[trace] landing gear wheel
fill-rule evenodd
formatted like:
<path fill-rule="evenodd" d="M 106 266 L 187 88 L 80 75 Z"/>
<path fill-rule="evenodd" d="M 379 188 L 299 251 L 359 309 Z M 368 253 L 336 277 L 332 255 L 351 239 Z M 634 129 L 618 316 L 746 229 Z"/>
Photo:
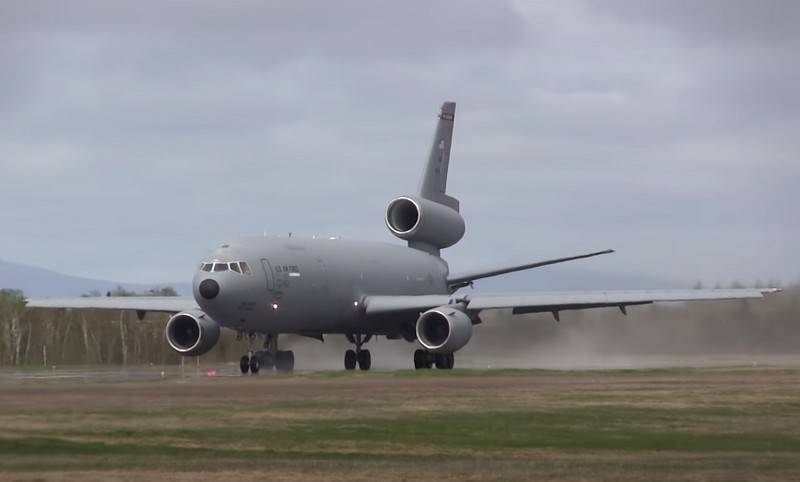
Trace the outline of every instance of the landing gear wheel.
<path fill-rule="evenodd" d="M 371 355 L 369 350 L 361 350 L 357 355 L 358 362 L 359 368 L 363 371 L 369 370 L 371 366 Z"/>
<path fill-rule="evenodd" d="M 275 359 L 274 354 L 268 351 L 264 351 L 260 357 L 261 363 L 261 369 L 266 370 L 272 370 L 275 365 Z"/>
<path fill-rule="evenodd" d="M 345 352 L 345 358 L 344 362 L 346 370 L 354 370 L 357 366 L 362 370 L 369 370 L 371 367 L 371 355 L 369 350 L 362 349 L 362 346 L 368 342 L 373 336 L 372 334 L 364 334 L 359 333 L 355 334 L 345 334 L 347 340 L 355 345 L 355 350 L 350 349 Z"/>
<path fill-rule="evenodd" d="M 356 368 L 357 360 L 357 356 L 355 350 L 347 350 L 345 353 L 344 364 L 346 370 L 353 370 Z"/>
<path fill-rule="evenodd" d="M 428 356 L 427 352 L 421 349 L 417 349 L 414 353 L 414 366 L 416 370 L 428 368 L 426 365 L 427 364 Z"/>
<path fill-rule="evenodd" d="M 435 354 L 435 364 L 438 369 L 452 369 L 454 365 L 454 353 L 448 353 L 446 354 Z"/>
<path fill-rule="evenodd" d="M 240 362 L 240 369 L 242 374 L 246 374 L 249 372 L 250 366 L 250 358 L 246 355 L 245 355 L 241 357 Z"/>
<path fill-rule="evenodd" d="M 256 354 L 250 358 L 249 363 L 250 372 L 255 375 L 259 372 L 261 366 L 261 362 L 260 357 Z"/>
<path fill-rule="evenodd" d="M 276 358 L 276 367 L 277 371 L 286 373 L 293 371 L 294 367 L 294 355 L 292 351 L 278 351 Z"/>

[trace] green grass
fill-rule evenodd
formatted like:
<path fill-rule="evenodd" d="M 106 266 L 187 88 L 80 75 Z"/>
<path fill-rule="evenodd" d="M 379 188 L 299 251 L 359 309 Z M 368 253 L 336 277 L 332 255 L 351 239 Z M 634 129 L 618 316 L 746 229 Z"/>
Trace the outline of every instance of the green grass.
<path fill-rule="evenodd" d="M 468 370 L 379 373 L 305 373 L 290 381 L 251 378 L 196 381 L 191 396 L 164 402 L 160 386 L 109 385 L 109 390 L 123 389 L 140 398 L 144 392 L 156 402 L 152 407 L 138 402 L 114 411 L 97 399 L 89 406 L 52 404 L 41 410 L 21 405 L 0 412 L 0 420 L 12 421 L 0 431 L 0 472 L 95 470 L 217 470 L 242 463 L 253 467 L 321 468 L 343 475 L 368 463 L 402 472 L 406 466 L 439 474 L 483 474 L 487 478 L 525 478 L 526 470 L 541 470 L 555 478 L 569 478 L 570 468 L 579 467 L 607 475 L 606 480 L 628 476 L 647 480 L 659 472 L 695 474 L 711 472 L 734 476 L 737 469 L 748 475 L 800 473 L 800 372 L 789 370 L 709 370 L 679 369 L 563 372 L 540 370 Z M 71 398 L 84 385 L 43 387 L 39 396 Z M 237 398 L 230 402 L 210 401 L 203 394 L 217 395 L 231 389 Z M 423 379 L 440 377 L 445 385 L 427 383 Z M 460 381 L 465 377 L 475 377 L 470 383 Z M 500 382 L 488 375 L 509 379 Z"/>
<path fill-rule="evenodd" d="M 293 449 L 350 447 L 364 454 L 381 444 L 399 447 L 417 447 L 426 446 L 482 450 L 529 449 L 659 451 L 693 451 L 800 452 L 800 435 L 782 434 L 759 431 L 744 431 L 722 424 L 714 429 L 689 430 L 669 427 L 671 421 L 701 425 L 701 421 L 722 418 L 721 422 L 754 415 L 753 411 L 719 407 L 685 410 L 633 409 L 623 406 L 602 406 L 551 411 L 531 410 L 478 410 L 455 413 L 427 413 L 401 414 L 391 417 L 375 417 L 298 421 L 273 427 L 248 427 L 242 424 L 210 427 L 188 425 L 179 429 L 142 428 L 53 431 L 20 439 L 0 439 L 0 455 L 31 454 L 154 454 L 170 452 L 183 456 L 202 457 L 206 455 L 202 450 L 183 450 L 176 442 L 212 447 L 217 450 L 246 441 L 247 448 L 226 454 L 231 457 L 251 457 L 255 451 L 265 456 L 276 451 L 282 454 Z M 306 402 L 303 407 L 292 407 L 293 410 L 320 409 L 335 409 L 331 404 Z M 200 419 L 223 416 L 211 410 L 193 412 Z M 784 416 L 796 416 L 798 411 L 793 403 L 784 407 Z M 78 442 L 66 439 L 87 439 L 100 437 L 110 443 Z M 266 410 L 284 410 L 289 404 L 269 405 Z M 770 417 L 780 416 L 773 405 Z M 121 419 L 133 416 L 122 412 Z"/>

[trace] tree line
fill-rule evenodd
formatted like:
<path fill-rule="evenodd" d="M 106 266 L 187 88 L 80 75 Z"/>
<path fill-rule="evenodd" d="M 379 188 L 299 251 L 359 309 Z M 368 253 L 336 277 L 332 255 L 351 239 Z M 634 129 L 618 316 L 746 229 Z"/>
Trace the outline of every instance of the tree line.
<path fill-rule="evenodd" d="M 178 364 L 181 357 L 169 348 L 163 336 L 168 315 L 149 312 L 141 321 L 134 312 L 111 310 L 58 309 L 25 309 L 25 294 L 18 290 L 0 289 L 0 366 L 95 364 L 135 365 L 140 364 Z M 156 288 L 143 293 L 138 293 L 119 287 L 104 294 L 97 291 L 86 293 L 83 297 L 102 296 L 176 296 L 177 292 L 172 287 Z M 236 342 L 235 337 L 226 333 L 221 338 L 219 345 L 206 356 L 211 360 L 227 360 L 228 348 Z"/>

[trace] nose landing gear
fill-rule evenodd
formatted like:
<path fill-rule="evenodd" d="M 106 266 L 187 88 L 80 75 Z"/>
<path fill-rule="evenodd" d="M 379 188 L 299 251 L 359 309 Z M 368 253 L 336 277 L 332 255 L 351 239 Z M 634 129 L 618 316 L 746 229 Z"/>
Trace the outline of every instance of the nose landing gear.
<path fill-rule="evenodd" d="M 373 335 L 352 334 L 347 336 L 348 341 L 355 344 L 356 346 L 355 350 L 349 349 L 345 352 L 344 363 L 346 370 L 354 370 L 357 366 L 363 371 L 371 369 L 371 355 L 369 350 L 360 348 L 371 339 Z"/>
<path fill-rule="evenodd" d="M 255 333 L 249 333 L 249 337 L 251 348 L 247 354 L 241 357 L 240 362 L 240 370 L 242 374 L 252 373 L 256 374 L 263 369 L 268 371 L 274 368 L 279 372 L 285 373 L 292 372 L 294 368 L 294 353 L 291 351 L 282 351 L 277 349 L 277 345 L 278 335 L 274 334 L 266 335 L 263 350 L 253 352 L 252 346 L 257 336 Z"/>

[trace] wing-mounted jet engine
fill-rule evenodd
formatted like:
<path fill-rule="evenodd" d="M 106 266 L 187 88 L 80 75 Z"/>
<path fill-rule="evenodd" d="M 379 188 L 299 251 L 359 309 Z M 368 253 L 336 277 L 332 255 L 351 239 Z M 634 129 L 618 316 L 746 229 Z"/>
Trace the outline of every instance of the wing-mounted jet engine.
<path fill-rule="evenodd" d="M 202 312 L 182 312 L 174 315 L 168 320 L 166 327 L 166 338 L 172 349 L 185 356 L 192 356 L 201 355 L 212 349 L 219 340 L 220 332 L 219 324 Z"/>
<path fill-rule="evenodd" d="M 424 312 L 420 316 L 416 324 L 417 339 L 424 348 L 432 353 L 453 353 L 466 345 L 472 336 L 472 328 L 473 322 L 469 315 L 455 305 L 444 305 Z"/>

